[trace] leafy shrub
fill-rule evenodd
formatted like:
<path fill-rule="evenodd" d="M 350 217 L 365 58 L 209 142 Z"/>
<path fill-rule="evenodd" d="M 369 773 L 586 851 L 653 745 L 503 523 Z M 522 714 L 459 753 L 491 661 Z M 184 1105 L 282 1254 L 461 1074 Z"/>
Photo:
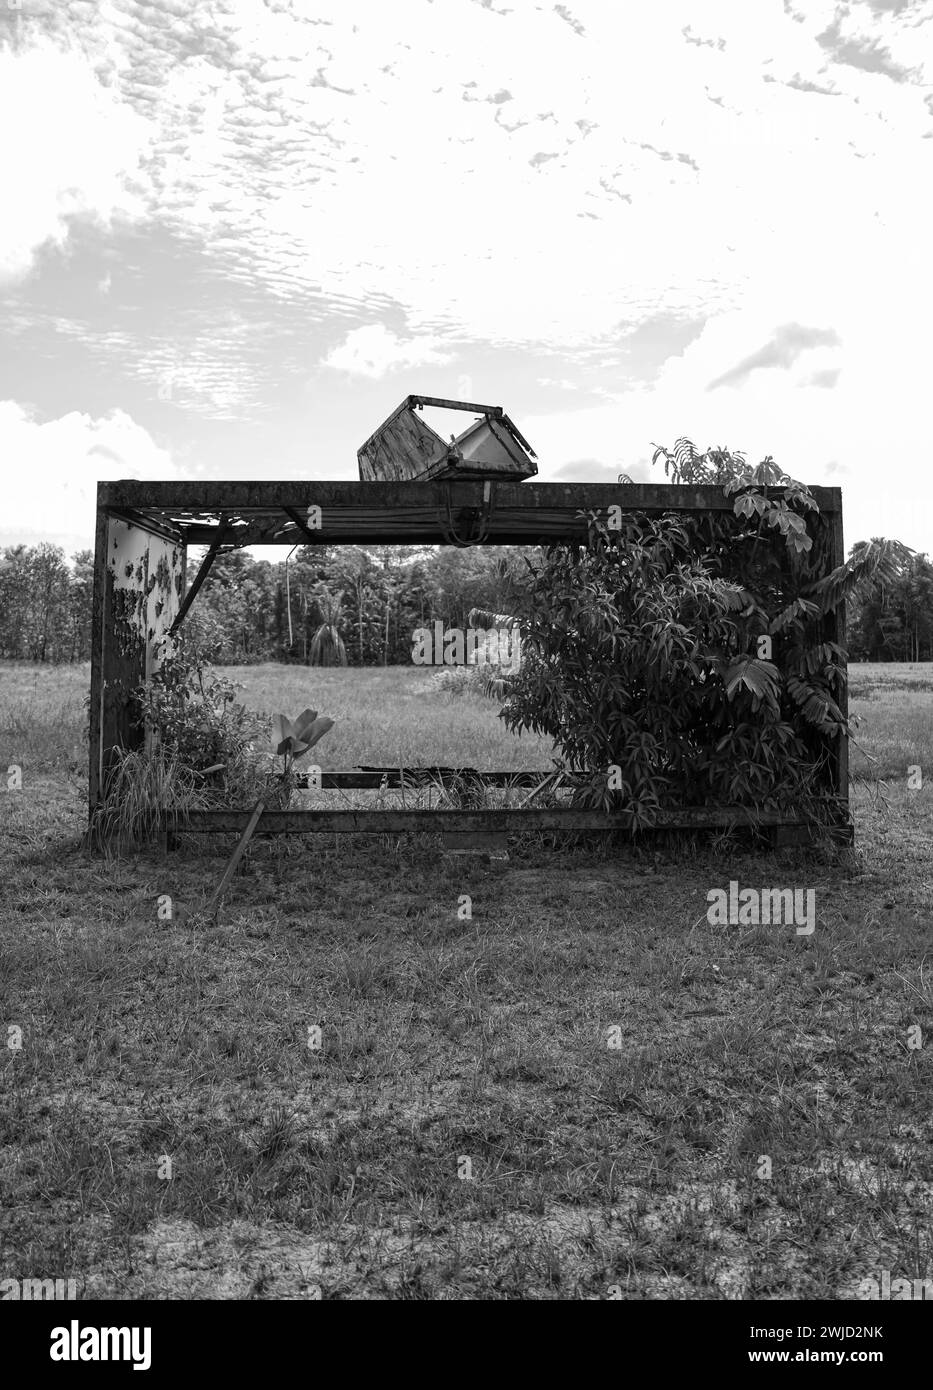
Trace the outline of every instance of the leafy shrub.
<path fill-rule="evenodd" d="M 236 700 L 238 685 L 216 673 L 198 649 L 180 639 L 174 652 L 165 656 L 155 676 L 135 693 L 140 705 L 140 722 L 152 740 L 176 758 L 183 767 L 190 769 L 211 799 L 234 804 L 257 799 L 271 773 L 270 718 L 251 710 Z"/>
<path fill-rule="evenodd" d="M 460 696 L 471 690 L 478 690 L 479 668 L 465 665 L 443 666 L 429 677 L 430 687 L 437 692 Z"/>
<path fill-rule="evenodd" d="M 679 439 L 673 451 L 657 449 L 675 483 L 721 483 L 733 509 L 704 515 L 627 516 L 617 531 L 591 514 L 587 546 L 554 544 L 534 572 L 529 619 L 522 623 L 522 670 L 500 682 L 507 698 L 501 716 L 512 731 L 530 730 L 553 737 L 567 767 L 582 774 L 576 799 L 629 814 L 633 827 L 650 824 L 662 806 L 724 804 L 821 812 L 830 798 L 825 770 L 835 739 L 850 732 L 842 707 L 846 654 L 829 633 L 830 614 L 853 591 L 899 569 L 906 549 L 888 541 L 854 548 L 851 559 L 828 574 L 830 531 L 810 492 L 767 459 L 755 468 L 722 448 L 700 455 L 689 440 Z M 774 546 L 769 529 L 783 536 L 784 546 Z M 613 765 L 621 769 L 613 785 L 606 774 Z"/>
<path fill-rule="evenodd" d="M 652 518 L 629 518 L 617 532 L 592 519 L 588 547 L 554 547 L 536 574 L 532 592 L 534 617 L 523 634 L 523 664 L 510 682 L 503 717 L 513 731 L 527 729 L 552 736 L 568 767 L 588 774 L 577 800 L 631 813 L 633 825 L 647 824 L 664 804 L 703 804 L 716 801 L 765 806 L 800 792 L 799 779 L 785 777 L 788 757 L 804 761 L 805 749 L 782 712 L 775 666 L 748 653 L 754 606 L 751 596 L 738 585 L 714 576 L 707 562 L 693 555 L 688 532 L 675 517 Z M 619 767 L 618 785 L 610 786 L 606 769 Z"/>

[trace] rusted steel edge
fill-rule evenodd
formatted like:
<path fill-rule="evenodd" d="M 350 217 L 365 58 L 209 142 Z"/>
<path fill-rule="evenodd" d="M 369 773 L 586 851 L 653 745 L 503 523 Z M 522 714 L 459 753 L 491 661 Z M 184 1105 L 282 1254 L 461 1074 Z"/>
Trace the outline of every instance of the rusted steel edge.
<path fill-rule="evenodd" d="M 180 604 L 178 612 L 171 625 L 167 634 L 169 638 L 173 637 L 181 625 L 210 571 L 227 533 L 226 517 L 222 513 L 214 537 L 193 581 L 186 591 Z"/>
<path fill-rule="evenodd" d="M 259 482 L 203 480 L 148 481 L 132 480 L 101 482 L 98 489 L 98 504 L 107 508 L 128 507 L 143 512 L 147 509 L 239 513 L 251 511 L 279 513 L 287 506 L 306 512 L 308 505 L 379 511 L 396 508 L 403 513 L 435 508 L 445 503 L 444 487 L 452 488 L 452 500 L 461 506 L 481 506 L 483 481 L 462 479 L 444 484 L 427 482 L 359 482 L 336 480 Z M 734 499 L 716 485 L 630 484 L 529 482 L 514 483 L 496 480 L 498 510 L 527 514 L 536 510 L 558 510 L 571 518 L 579 511 L 620 505 L 625 513 L 640 511 L 731 511 Z M 816 486 L 809 488 L 822 513 L 841 512 L 841 488 Z M 783 497 L 783 488 L 766 488 L 767 495 L 776 499 Z M 177 523 L 187 532 L 186 523 Z"/>
<path fill-rule="evenodd" d="M 307 543 L 314 545 L 321 543 L 314 535 L 298 511 L 294 508 L 285 505 L 282 510 L 303 537 Z"/>
<path fill-rule="evenodd" d="M 129 507 L 109 507 L 108 512 L 131 525 L 147 531 L 179 547 L 184 546 L 185 538 L 183 531 L 160 517 L 156 518 Z"/>
<path fill-rule="evenodd" d="M 327 771 L 322 771 L 314 785 L 321 788 L 390 789 L 421 787 L 441 782 L 446 783 L 461 781 L 488 786 L 515 787 L 533 787 L 552 774 L 545 770 L 499 770 L 479 771 L 475 769 L 437 766 L 410 768 L 367 768 Z M 297 788 L 309 787 L 309 773 L 297 773 L 294 782 Z"/>

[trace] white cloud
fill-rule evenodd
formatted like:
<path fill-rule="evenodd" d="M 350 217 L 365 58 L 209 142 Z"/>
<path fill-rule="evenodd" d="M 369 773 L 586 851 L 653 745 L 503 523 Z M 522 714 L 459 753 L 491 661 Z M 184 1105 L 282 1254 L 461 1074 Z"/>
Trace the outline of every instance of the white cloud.
<path fill-rule="evenodd" d="M 433 337 L 400 338 L 383 324 L 375 324 L 350 331 L 343 342 L 331 351 L 324 360 L 322 365 L 354 375 L 378 380 L 391 372 L 419 366 L 445 364 L 451 360 L 452 354 L 442 350 L 439 340 Z"/>
<path fill-rule="evenodd" d="M 918 80 L 904 84 L 838 61 L 817 41 L 839 10 L 826 0 L 789 15 L 778 1 L 676 0 L 630 12 L 601 0 L 578 0 L 566 7 L 493 8 L 461 0 L 445 0 L 443 25 L 425 0 L 318 0 L 312 24 L 294 8 L 231 2 L 185 14 L 152 8 L 145 23 L 167 42 L 127 41 L 133 58 L 126 76 L 108 48 L 108 24 L 92 21 L 81 40 L 160 133 L 150 168 L 150 212 L 181 224 L 275 296 L 314 294 L 365 314 L 376 301 L 403 307 L 414 332 L 514 344 L 545 343 L 568 353 L 662 308 L 695 316 L 739 308 L 765 282 L 779 295 L 802 280 L 818 294 L 851 297 L 853 270 L 863 278 L 879 240 L 925 248 L 925 219 L 909 208 L 930 185 L 930 117 L 924 99 L 933 23 L 877 20 L 867 5 L 845 17 L 844 36 L 869 43 L 880 36 L 901 59 L 910 45 Z M 383 356 L 363 339 L 363 374 L 377 374 Z M 792 82 L 836 94 L 797 90 Z"/>
<path fill-rule="evenodd" d="M 0 519 L 0 545 L 47 540 L 63 546 L 69 554 L 76 549 L 94 547 L 97 481 L 131 478 L 169 478 L 178 474 L 168 453 L 157 445 L 146 431 L 120 409 L 98 419 L 76 411 L 47 422 L 38 422 L 18 402 L 0 400 L 0 456 L 9 462 L 3 481 L 3 510 Z"/>
<path fill-rule="evenodd" d="M 893 536 L 918 549 L 932 551 L 928 507 L 917 502 L 929 496 L 929 453 L 922 416 L 922 358 L 912 332 L 881 343 L 874 336 L 879 322 L 871 316 L 863 322 L 854 308 L 839 326 L 839 343 L 813 346 L 785 365 L 758 368 L 712 391 L 708 384 L 750 358 L 766 343 L 779 341 L 783 319 L 766 318 L 759 310 L 741 311 L 712 320 L 682 354 L 668 360 L 654 384 L 619 394 L 614 402 L 588 409 L 521 419 L 521 428 L 536 443 L 543 482 L 576 461 L 594 460 L 596 465 L 664 482 L 663 465 L 648 471 L 652 442 L 671 446 L 678 435 L 689 435 L 698 447 L 721 446 L 744 450 L 752 463 L 770 453 L 790 475 L 809 483 L 843 488 L 845 544 L 874 535 Z M 582 461 L 573 476 L 597 480 L 596 470 Z M 829 373 L 835 385 L 813 383 Z"/>
<path fill-rule="evenodd" d="M 0 281 L 18 278 L 30 271 L 36 251 L 49 241 L 61 245 L 66 241 L 71 217 L 108 219 L 116 215 L 141 216 L 145 204 L 129 184 L 147 140 L 146 121 L 99 82 L 82 56 L 43 44 L 18 52 L 0 48 L 0 184 L 4 205 L 0 221 Z"/>
<path fill-rule="evenodd" d="M 925 416 L 933 281 L 929 273 L 929 190 L 933 183 L 933 12 L 919 4 L 897 14 L 827 1 L 673 0 L 632 13 L 602 0 L 567 0 L 572 25 L 552 6 L 500 6 L 445 0 L 442 24 L 429 0 L 317 0 L 311 23 L 298 6 L 227 0 L 215 6 L 150 5 L 143 21 L 110 4 L 64 6 L 56 41 L 65 46 L 0 54 L 1 183 L 0 272 L 23 274 L 43 240 L 64 241 L 70 216 L 138 214 L 137 189 L 157 235 L 202 257 L 214 285 L 248 286 L 265 313 L 270 299 L 306 314 L 308 339 L 279 336 L 292 362 L 305 362 L 334 318 L 352 329 L 323 361 L 361 392 L 395 371 L 455 363 L 483 399 L 503 399 L 542 454 L 542 476 L 576 458 L 631 471 L 655 440 L 682 433 L 774 455 L 793 474 L 846 487 L 848 538 L 881 530 L 933 549 L 921 497 L 929 494 Z M 279 360 L 262 379 L 251 360 L 248 312 L 239 336 L 202 323 L 203 356 L 189 349 L 174 379 L 154 346 L 141 296 L 136 323 L 109 330 L 112 360 L 189 407 L 199 391 L 217 420 L 241 416 L 247 377 L 268 408 Z M 707 324 L 682 355 L 668 359 L 655 383 L 575 413 L 523 415 L 518 348 L 548 359 L 548 381 L 605 393 L 601 361 L 625 362 L 622 329 L 677 315 Z M 798 353 L 781 330 L 790 324 L 821 333 Z M 884 48 L 909 77 L 863 65 Z M 225 461 L 255 467 L 239 437 Z M 116 274 L 104 307 L 114 307 L 126 282 Z M 350 423 L 333 447 L 357 447 Z M 146 177 L 130 181 L 142 151 Z"/>

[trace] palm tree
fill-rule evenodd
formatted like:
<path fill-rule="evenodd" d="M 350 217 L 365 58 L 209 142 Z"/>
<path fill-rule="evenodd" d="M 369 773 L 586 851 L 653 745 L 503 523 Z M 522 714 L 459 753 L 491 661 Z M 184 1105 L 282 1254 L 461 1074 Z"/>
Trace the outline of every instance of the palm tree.
<path fill-rule="evenodd" d="M 322 585 L 316 592 L 315 596 L 324 620 L 316 630 L 311 641 L 309 653 L 309 661 L 311 665 L 332 666 L 344 666 L 348 664 L 346 649 L 338 628 L 343 591 L 333 594 Z"/>

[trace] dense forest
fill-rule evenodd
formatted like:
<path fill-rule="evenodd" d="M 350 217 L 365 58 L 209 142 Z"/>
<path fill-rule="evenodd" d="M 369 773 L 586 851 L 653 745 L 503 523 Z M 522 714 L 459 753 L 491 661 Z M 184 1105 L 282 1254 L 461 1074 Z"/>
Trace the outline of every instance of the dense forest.
<path fill-rule="evenodd" d="M 470 608 L 521 613 L 529 586 L 528 551 L 503 547 L 456 548 L 323 546 L 299 548 L 287 562 L 258 559 L 245 550 L 220 555 L 186 622 L 187 629 L 211 660 L 232 664 L 272 661 L 312 663 L 345 652 L 348 665 L 390 665 L 410 662 L 413 630 L 440 618 L 448 626 L 465 628 Z M 0 551 L 0 658 L 64 664 L 89 659 L 93 554 L 82 550 L 68 562 L 60 547 L 13 545 Z M 933 564 L 920 553 L 900 579 L 850 607 L 848 618 L 850 660 L 921 661 L 933 659 Z M 198 555 L 189 560 L 189 581 L 197 571 Z M 343 646 L 321 638 L 336 633 Z"/>

